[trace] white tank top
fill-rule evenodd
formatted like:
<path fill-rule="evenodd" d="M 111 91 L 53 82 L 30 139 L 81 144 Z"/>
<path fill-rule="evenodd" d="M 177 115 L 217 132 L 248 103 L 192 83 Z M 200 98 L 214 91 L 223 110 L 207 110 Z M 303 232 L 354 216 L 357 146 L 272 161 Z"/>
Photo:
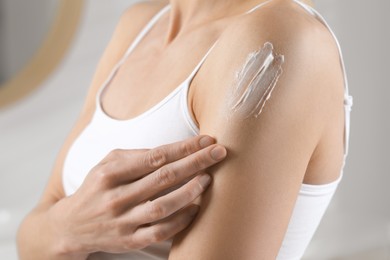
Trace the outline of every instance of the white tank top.
<path fill-rule="evenodd" d="M 162 100 L 142 114 L 128 120 L 113 119 L 104 112 L 101 105 L 101 95 L 129 54 L 156 22 L 162 14 L 169 10 L 169 5 L 158 12 L 140 32 L 123 57 L 113 69 L 108 78 L 101 86 L 96 97 L 96 109 L 90 122 L 70 147 L 64 162 L 62 181 L 67 196 L 73 194 L 80 186 L 91 169 L 97 164 L 112 150 L 118 148 L 124 149 L 151 148 L 165 144 L 174 142 L 198 135 L 199 131 L 188 110 L 187 95 L 191 80 L 215 45 L 211 47 L 189 76 L 181 84 Z M 311 7 L 294 0 L 323 23 L 330 31 L 335 39 L 340 53 L 340 60 L 344 74 L 345 92 L 344 98 L 345 122 L 345 129 L 344 158 L 340 176 L 337 180 L 329 184 L 317 185 L 302 184 L 283 242 L 278 255 L 277 259 L 300 259 L 302 256 L 320 222 L 325 211 L 342 177 L 346 157 L 348 153 L 350 114 L 352 103 L 352 97 L 348 93 L 348 85 L 340 46 L 334 34 L 320 14 Z M 111 260 L 128 259 L 142 260 L 147 259 L 168 259 L 172 239 L 153 244 L 141 250 L 136 250 L 123 254 L 94 253 L 89 259 L 107 259 Z M 251 12 L 268 2 L 273 0 L 269 0 L 251 9 L 247 13 Z"/>

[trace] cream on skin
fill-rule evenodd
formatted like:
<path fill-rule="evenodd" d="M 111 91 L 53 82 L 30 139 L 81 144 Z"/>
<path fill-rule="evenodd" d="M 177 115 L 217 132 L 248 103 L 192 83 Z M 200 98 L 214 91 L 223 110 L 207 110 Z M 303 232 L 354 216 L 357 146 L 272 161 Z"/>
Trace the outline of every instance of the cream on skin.
<path fill-rule="evenodd" d="M 229 113 L 245 118 L 253 117 L 257 118 L 261 113 L 266 102 L 270 97 L 273 90 L 282 72 L 282 65 L 284 62 L 284 56 L 274 53 L 273 46 L 271 42 L 266 42 L 262 48 L 249 54 L 243 66 L 236 73 L 234 85 L 230 94 L 228 103 L 229 109 L 234 113 Z"/>

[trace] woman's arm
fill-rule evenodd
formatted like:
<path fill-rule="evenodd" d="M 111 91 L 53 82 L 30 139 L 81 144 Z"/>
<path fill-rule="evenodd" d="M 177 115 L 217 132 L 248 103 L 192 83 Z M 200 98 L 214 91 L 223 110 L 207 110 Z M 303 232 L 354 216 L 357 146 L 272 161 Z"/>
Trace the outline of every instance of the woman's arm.
<path fill-rule="evenodd" d="M 229 150 L 227 159 L 212 169 L 213 181 L 208 191 L 202 195 L 200 212 L 190 227 L 175 237 L 169 259 L 224 259 L 275 259 L 283 240 L 304 175 L 312 154 L 322 136 L 324 127 L 330 122 L 333 115 L 343 107 L 340 83 L 342 79 L 337 49 L 329 32 L 319 23 L 304 12 L 297 11 L 295 6 L 284 5 L 279 8 L 263 10 L 228 29 L 224 34 L 204 65 L 196 85 L 194 104 L 196 118 L 199 123 L 201 132 L 212 135 Z M 245 119 L 244 114 L 231 110 L 231 97 L 235 92 L 234 76 L 236 71 L 241 68 L 250 52 L 259 50 L 266 41 L 273 43 L 276 53 L 284 55 L 283 71 L 274 89 L 261 114 L 256 118 L 253 114 Z M 250 107 L 251 99 L 242 105 Z"/>
<path fill-rule="evenodd" d="M 89 122 L 93 114 L 95 107 L 95 97 L 99 87 L 108 76 L 112 69 L 126 51 L 130 43 L 136 36 L 146 23 L 165 3 L 139 3 L 133 5 L 124 11 L 119 20 L 111 39 L 100 60 L 88 91 L 83 108 L 77 121 L 70 132 L 61 149 L 54 164 L 53 170 L 45 190 L 38 204 L 25 218 L 19 227 L 17 239 L 19 255 L 20 259 L 46 259 L 51 253 L 55 253 L 53 247 L 58 245 L 58 237 L 52 237 L 48 228 L 47 213 L 52 206 L 65 196 L 62 185 L 61 175 L 62 173 L 63 162 L 69 147 Z"/>

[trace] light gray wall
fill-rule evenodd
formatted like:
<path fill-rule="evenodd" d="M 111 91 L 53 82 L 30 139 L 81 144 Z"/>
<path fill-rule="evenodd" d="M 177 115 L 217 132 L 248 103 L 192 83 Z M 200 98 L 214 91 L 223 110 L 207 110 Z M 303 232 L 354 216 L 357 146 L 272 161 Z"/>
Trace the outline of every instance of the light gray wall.
<path fill-rule="evenodd" d="M 5 36 L 4 38 L 5 32 L 5 10 L 4 1 L 2 0 L 0 0 L 0 82 L 2 82 L 5 80 L 4 69 L 5 71 L 4 65 L 5 67 L 4 60 L 4 51 L 5 53 L 4 46 L 4 42 Z"/>
<path fill-rule="evenodd" d="M 0 0 L 0 75 L 0 84 L 15 75 L 31 57 L 40 45 L 49 29 L 59 4 L 59 0 L 35 0 L 31 1 L 21 0 Z"/>
<path fill-rule="evenodd" d="M 389 115 L 390 111 L 389 69 L 390 51 L 390 20 L 389 16 L 390 6 L 390 1 L 385 0 L 358 1 L 354 0 L 316 0 L 316 9 L 320 11 L 334 30 L 341 44 L 349 80 L 350 93 L 354 98 L 354 103 L 351 114 L 350 149 L 344 177 L 335 195 L 334 200 L 325 217 L 306 255 L 320 251 L 323 257 L 333 256 L 335 252 L 349 253 L 367 250 L 377 246 L 383 250 L 382 258 L 387 250 L 390 260 L 390 205 L 388 201 L 390 197 L 390 154 L 388 150 L 390 143 L 389 139 L 390 127 Z"/>

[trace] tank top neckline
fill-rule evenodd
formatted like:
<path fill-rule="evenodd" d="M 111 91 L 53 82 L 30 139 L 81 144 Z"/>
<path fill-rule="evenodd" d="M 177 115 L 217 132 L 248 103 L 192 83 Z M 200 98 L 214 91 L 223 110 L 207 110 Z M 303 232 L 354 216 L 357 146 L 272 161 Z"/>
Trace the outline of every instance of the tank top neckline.
<path fill-rule="evenodd" d="M 148 109 L 140 114 L 128 119 L 118 119 L 113 117 L 109 115 L 104 111 L 103 106 L 101 100 L 103 95 L 105 91 L 109 86 L 113 78 L 118 71 L 120 67 L 131 52 L 139 43 L 147 33 L 157 22 L 162 15 L 172 7 L 168 4 L 165 6 L 153 16 L 136 37 L 120 60 L 112 70 L 105 82 L 100 87 L 95 99 L 96 103 L 96 110 L 106 119 L 114 123 L 132 123 L 136 122 L 152 113 L 158 109 L 179 93 L 181 89 L 188 89 L 189 85 L 197 71 L 203 63 L 206 58 L 218 41 L 218 38 L 206 53 L 187 78 L 186 78 L 175 88 L 167 95 L 164 98 Z M 242 14 L 243 15 L 247 14 L 255 10 L 269 2 L 274 0 L 268 0 L 254 7 L 247 11 Z"/>
<path fill-rule="evenodd" d="M 107 79 L 102 85 L 99 90 L 96 96 L 96 108 L 99 113 L 106 119 L 114 123 L 120 124 L 121 123 L 134 123 L 147 116 L 157 110 L 180 92 L 184 88 L 188 88 L 189 85 L 197 71 L 200 67 L 206 58 L 218 41 L 217 39 L 203 57 L 188 76 L 175 88 L 170 92 L 161 100 L 140 114 L 128 119 L 118 119 L 111 116 L 106 113 L 103 108 L 101 100 L 102 96 L 120 67 L 124 62 L 133 49 L 134 49 L 147 33 L 165 12 L 170 9 L 170 5 L 167 5 L 159 11 L 152 18 L 144 27 L 136 37 L 134 41 L 130 45 L 127 51 L 113 69 Z"/>

